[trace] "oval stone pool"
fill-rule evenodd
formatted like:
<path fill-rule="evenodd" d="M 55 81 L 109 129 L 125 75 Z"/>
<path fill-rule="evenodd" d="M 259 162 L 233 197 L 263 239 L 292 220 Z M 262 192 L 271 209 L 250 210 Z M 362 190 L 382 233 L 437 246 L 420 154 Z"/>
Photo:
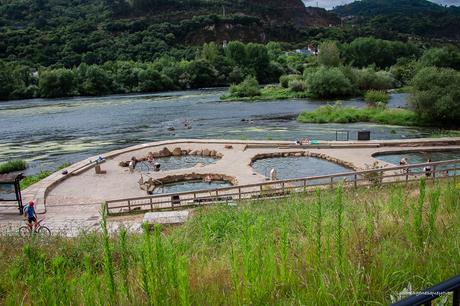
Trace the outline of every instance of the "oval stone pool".
<path fill-rule="evenodd" d="M 455 151 L 430 151 L 410 152 L 404 153 L 382 154 L 378 154 L 374 155 L 375 158 L 391 164 L 398 165 L 402 158 L 406 158 L 409 164 L 415 164 L 426 163 L 430 158 L 433 162 L 442 161 L 460 159 L 460 150 Z M 441 166 L 440 169 L 446 169 L 446 167 Z"/>
<path fill-rule="evenodd" d="M 163 186 L 159 186 L 155 188 L 154 193 L 156 194 L 165 193 L 175 193 L 191 191 L 200 190 L 208 190 L 227 187 L 231 187 L 232 184 L 226 181 L 212 181 L 211 183 L 205 182 L 201 180 L 197 180 L 193 181 L 183 181 L 174 183 L 166 184 Z"/>
<path fill-rule="evenodd" d="M 207 165 L 214 163 L 218 160 L 217 158 L 205 156 L 187 155 L 180 156 L 164 157 L 155 159 L 155 163 L 156 162 L 160 163 L 162 171 L 167 171 L 171 170 L 184 169 L 191 168 L 198 164 Z M 138 163 L 136 167 L 139 170 L 143 172 L 153 172 L 153 165 L 149 164 L 146 160 Z"/>
<path fill-rule="evenodd" d="M 422 152 L 413 152 L 403 153 L 387 154 L 375 155 L 374 157 L 378 159 L 395 165 L 399 165 L 399 163 L 402 158 L 406 158 L 409 164 L 413 164 L 424 163 L 430 158 L 433 162 L 449 160 L 460 159 L 460 151 L 424 151 L 426 152 L 420 151 Z"/>
<path fill-rule="evenodd" d="M 270 170 L 274 168 L 277 173 L 277 178 L 281 180 L 308 177 L 350 172 L 354 171 L 340 165 L 319 158 L 309 157 L 276 157 L 272 158 L 269 158 L 257 160 L 253 163 L 252 167 L 260 174 L 269 177 Z M 317 184 L 319 181 L 315 181 Z"/>

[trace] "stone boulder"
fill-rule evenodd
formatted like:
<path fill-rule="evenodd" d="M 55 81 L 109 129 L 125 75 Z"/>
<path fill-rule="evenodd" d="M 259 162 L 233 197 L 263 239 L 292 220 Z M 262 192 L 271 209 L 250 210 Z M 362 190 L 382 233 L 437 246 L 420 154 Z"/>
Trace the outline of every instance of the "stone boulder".
<path fill-rule="evenodd" d="M 172 151 L 172 155 L 175 156 L 180 156 L 182 155 L 182 151 L 181 148 L 178 147 L 176 148 Z"/>
<path fill-rule="evenodd" d="M 171 151 L 168 148 L 164 147 L 159 153 L 159 157 L 168 157 L 172 155 Z"/>
<path fill-rule="evenodd" d="M 204 149 L 201 154 L 203 156 L 210 156 L 211 151 L 208 149 Z"/>

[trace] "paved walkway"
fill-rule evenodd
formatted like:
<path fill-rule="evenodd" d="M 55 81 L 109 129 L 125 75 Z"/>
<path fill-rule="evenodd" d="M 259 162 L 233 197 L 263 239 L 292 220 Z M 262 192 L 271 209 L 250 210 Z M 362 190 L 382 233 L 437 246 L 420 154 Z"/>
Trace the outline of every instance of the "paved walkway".
<path fill-rule="evenodd" d="M 107 174 L 95 174 L 93 161 L 98 157 L 89 158 L 67 168 L 69 174 L 65 175 L 58 172 L 25 190 L 23 194 L 25 200 L 34 199 L 38 204 L 39 213 L 46 215 L 46 223 L 53 230 L 62 230 L 69 235 L 75 235 L 79 230 L 96 229 L 99 225 L 99 211 L 102 203 L 106 200 L 145 196 L 146 192 L 140 189 L 138 182 L 141 176 L 140 172 L 130 173 L 129 169 L 118 166 L 120 162 L 130 160 L 133 155 L 138 159 L 146 157 L 149 152 L 157 152 L 166 147 L 171 151 L 178 147 L 183 150 L 200 151 L 207 149 L 216 151 L 223 156 L 214 163 L 204 166 L 168 171 L 152 172 L 148 174 L 155 179 L 161 179 L 167 176 L 194 173 L 205 175 L 210 174 L 218 174 L 232 177 L 240 185 L 264 182 L 266 178 L 255 171 L 250 165 L 255 156 L 285 153 L 306 153 L 316 155 L 355 170 L 362 170 L 375 162 L 382 166 L 394 166 L 373 158 L 376 153 L 399 151 L 460 150 L 460 138 L 443 138 L 439 139 L 425 139 L 359 142 L 322 142 L 319 147 L 296 147 L 290 142 L 262 141 L 187 140 L 165 141 L 140 145 L 111 152 L 103 155 L 106 160 L 101 166 Z M 22 218 L 17 215 L 17 209 L 9 208 L 0 208 L 0 226 L 15 228 Z M 138 218 L 126 223 L 138 229 L 142 215 Z M 115 228 L 119 226 L 118 221 L 111 224 Z M 232 148 L 226 148 L 230 144 Z"/>

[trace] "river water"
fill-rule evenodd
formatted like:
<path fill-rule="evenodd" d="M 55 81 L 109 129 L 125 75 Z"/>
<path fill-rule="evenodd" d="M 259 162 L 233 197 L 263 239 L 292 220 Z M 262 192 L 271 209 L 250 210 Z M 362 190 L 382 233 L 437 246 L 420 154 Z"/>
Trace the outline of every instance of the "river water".
<path fill-rule="evenodd" d="M 124 95 L 100 97 L 84 97 L 60 99 L 39 99 L 0 102 L 0 162 L 15 158 L 28 160 L 29 167 L 26 173 L 32 174 L 42 170 L 53 169 L 66 162 L 72 163 L 88 157 L 116 149 L 142 143 L 169 139 L 190 138 L 223 138 L 227 139 L 292 140 L 307 137 L 320 140 L 336 140 L 336 130 L 349 130 L 351 139 L 356 139 L 356 131 L 363 129 L 370 130 L 373 139 L 417 138 L 429 135 L 431 131 L 427 129 L 397 127 L 372 124 L 299 124 L 295 119 L 300 112 L 314 109 L 327 103 L 323 101 L 303 100 L 288 100 L 265 102 L 222 102 L 218 99 L 225 91 L 218 89 L 136 95 Z M 406 106 L 406 94 L 392 94 L 390 107 Z M 342 102 L 348 106 L 365 106 L 364 102 L 358 98 Z"/>

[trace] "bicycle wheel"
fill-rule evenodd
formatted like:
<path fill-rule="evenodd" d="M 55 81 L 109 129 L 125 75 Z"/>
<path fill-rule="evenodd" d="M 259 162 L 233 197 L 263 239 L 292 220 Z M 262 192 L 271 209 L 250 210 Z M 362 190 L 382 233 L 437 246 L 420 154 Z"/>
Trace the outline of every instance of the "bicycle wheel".
<path fill-rule="evenodd" d="M 19 229 L 19 233 L 20 237 L 25 238 L 30 236 L 31 235 L 31 231 L 29 227 L 27 226 L 21 226 Z"/>
<path fill-rule="evenodd" d="M 51 235 L 51 233 L 50 229 L 45 226 L 41 226 L 38 230 L 37 233 L 42 236 L 47 237 Z"/>

